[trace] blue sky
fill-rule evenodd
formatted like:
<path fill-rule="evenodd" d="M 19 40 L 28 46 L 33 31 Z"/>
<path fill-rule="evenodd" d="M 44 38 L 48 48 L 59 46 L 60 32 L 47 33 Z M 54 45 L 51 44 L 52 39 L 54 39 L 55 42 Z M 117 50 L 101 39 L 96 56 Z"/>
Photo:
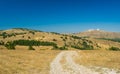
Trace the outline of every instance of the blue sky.
<path fill-rule="evenodd" d="M 78 32 L 83 31 L 89 29 L 97 29 L 97 28 L 109 31 L 115 31 L 120 32 L 120 1 L 118 0 L 0 0 L 0 29 L 20 28 L 25 28 L 36 29 L 44 31 L 50 31 L 66 33 L 67 32 Z"/>

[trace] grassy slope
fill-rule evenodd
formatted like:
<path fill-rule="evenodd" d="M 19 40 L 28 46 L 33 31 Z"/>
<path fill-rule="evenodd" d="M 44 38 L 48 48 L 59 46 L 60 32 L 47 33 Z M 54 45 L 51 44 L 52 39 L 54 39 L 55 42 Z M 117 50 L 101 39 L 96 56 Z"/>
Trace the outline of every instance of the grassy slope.
<path fill-rule="evenodd" d="M 36 74 L 34 73 L 44 74 L 48 74 L 49 70 L 49 65 L 50 63 L 60 51 L 56 51 L 52 50 L 53 51 L 46 50 L 36 51 L 22 50 L 23 51 L 19 50 L 14 51 L 10 50 L 12 51 L 8 50 L 0 50 L 0 74 L 18 74 L 16 73 L 25 74 L 34 74 L 32 73 Z"/>
<path fill-rule="evenodd" d="M 93 43 L 93 44 L 88 41 L 84 38 L 83 39 L 79 38 L 81 39 L 72 37 L 70 35 L 66 35 L 53 33 L 43 32 L 38 32 L 37 30 L 37 32 L 33 30 L 32 29 L 32 33 L 33 31 L 34 33 L 35 34 L 31 33 L 31 31 L 25 29 L 26 30 L 17 29 L 19 30 L 15 29 L 11 29 L 11 30 L 2 31 L 5 32 L 8 34 L 17 33 L 26 33 L 24 34 L 20 34 L 13 36 L 4 38 L 3 39 L 1 35 L 0 38 L 1 36 L 0 41 L 2 40 L 4 42 L 15 40 L 23 39 L 28 40 L 28 39 L 31 40 L 46 41 L 52 42 L 56 43 L 59 47 L 61 47 L 65 45 L 69 47 L 73 45 L 76 46 L 82 46 L 82 42 L 85 41 L 89 44 L 95 47 L 96 47 L 96 43 Z"/>
<path fill-rule="evenodd" d="M 87 66 L 105 67 L 113 69 L 119 69 L 120 71 L 120 58 L 119 60 L 120 56 L 120 51 L 107 51 L 103 50 L 105 51 L 95 50 L 91 50 L 93 51 L 87 50 L 83 50 L 85 51 L 82 51 L 79 53 L 80 57 L 76 58 L 76 62 L 79 64 L 81 64 Z"/>

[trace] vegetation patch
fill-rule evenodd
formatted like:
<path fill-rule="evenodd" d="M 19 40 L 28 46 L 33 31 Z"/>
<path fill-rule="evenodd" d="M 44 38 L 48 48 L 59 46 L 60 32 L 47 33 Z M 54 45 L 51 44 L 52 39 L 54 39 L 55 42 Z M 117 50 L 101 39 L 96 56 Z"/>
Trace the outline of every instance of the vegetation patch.
<path fill-rule="evenodd" d="M 75 39 L 82 39 L 82 37 L 74 36 L 72 35 L 71 37 Z"/>
<path fill-rule="evenodd" d="M 15 44 L 12 42 L 7 42 L 5 45 L 6 48 L 10 50 L 15 50 Z"/>
<path fill-rule="evenodd" d="M 0 34 L 0 37 L 1 35 L 4 39 L 8 37 L 12 37 L 13 36 L 26 34 L 27 33 L 13 33 L 9 34 L 5 32 L 4 32 Z"/>
<path fill-rule="evenodd" d="M 57 44 L 52 42 L 46 42 L 33 40 L 14 40 L 16 41 L 7 42 L 5 45 L 6 48 L 11 49 L 15 49 L 15 46 L 18 45 L 29 46 L 31 49 L 31 46 L 52 46 L 56 48 L 57 46 Z"/>
<path fill-rule="evenodd" d="M 43 31 L 30 29 L 24 28 L 14 28 L 12 29 L 17 29 L 25 31 L 29 31 L 38 32 L 43 32 Z"/>
<path fill-rule="evenodd" d="M 73 45 L 70 47 L 77 49 L 81 49 L 81 47 Z"/>
<path fill-rule="evenodd" d="M 58 35 L 60 35 L 60 33 L 54 32 L 50 32 L 50 33 Z"/>
<path fill-rule="evenodd" d="M 4 42 L 2 41 L 0 41 L 0 45 L 4 45 Z"/>
<path fill-rule="evenodd" d="M 68 50 L 68 48 L 64 46 L 63 47 L 59 47 L 60 50 Z"/>
<path fill-rule="evenodd" d="M 77 45 L 72 45 L 71 47 L 76 49 L 85 50 L 93 50 L 94 48 L 92 45 L 88 45 L 87 42 L 83 41 L 85 42 L 83 42 L 81 47 Z"/>
<path fill-rule="evenodd" d="M 29 50 L 36 50 L 31 46 L 29 46 Z"/>
<path fill-rule="evenodd" d="M 120 48 L 116 47 L 110 47 L 109 50 L 118 51 L 120 51 Z"/>
<path fill-rule="evenodd" d="M 53 41 L 57 41 L 57 39 L 53 39 Z"/>
<path fill-rule="evenodd" d="M 114 39 L 106 38 L 97 38 L 99 39 L 112 41 L 116 42 L 120 42 L 120 38 L 112 38 Z"/>

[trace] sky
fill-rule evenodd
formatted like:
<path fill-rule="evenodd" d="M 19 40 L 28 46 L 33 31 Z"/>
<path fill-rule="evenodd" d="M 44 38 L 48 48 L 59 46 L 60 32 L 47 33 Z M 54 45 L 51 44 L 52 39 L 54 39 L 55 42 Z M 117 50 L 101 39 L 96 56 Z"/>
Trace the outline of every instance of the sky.
<path fill-rule="evenodd" d="M 120 0 L 0 0 L 0 28 L 1 30 L 13 28 L 27 28 L 45 31 L 55 32 L 64 33 L 71 33 L 84 31 L 90 29 L 96 29 L 98 28 L 103 30 L 116 32 L 120 32 Z"/>

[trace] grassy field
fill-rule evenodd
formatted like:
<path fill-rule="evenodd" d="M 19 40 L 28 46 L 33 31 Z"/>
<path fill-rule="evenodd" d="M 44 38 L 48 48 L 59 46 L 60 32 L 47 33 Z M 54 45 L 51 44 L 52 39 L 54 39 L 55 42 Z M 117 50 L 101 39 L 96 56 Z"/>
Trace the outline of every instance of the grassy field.
<path fill-rule="evenodd" d="M 30 50 L 32 51 L 28 50 L 0 50 L 0 74 L 49 74 L 49 69 L 50 69 L 49 67 L 50 63 L 60 51 L 50 50 L 46 50 L 34 51 Z"/>
<path fill-rule="evenodd" d="M 62 51 L 59 50 L 34 50 L 36 51 L 32 50 L 23 50 L 25 49 L 19 50 L 11 50 L 3 49 L 1 50 L 0 51 L 0 74 L 49 74 L 50 68 L 50 64 L 55 57 L 60 52 Z M 113 69 L 117 69 L 120 70 L 120 51 L 114 51 L 92 50 L 85 50 L 81 51 L 77 50 L 79 54 L 79 55 L 75 60 L 75 62 L 81 65 L 88 66 L 104 67 Z M 60 62 L 64 62 L 66 61 L 62 61 Z"/>
<path fill-rule="evenodd" d="M 79 57 L 76 58 L 76 63 L 86 66 L 91 66 L 102 67 L 106 67 L 107 68 L 120 70 L 120 51 L 112 51 L 98 50 L 86 50 L 79 52 Z"/>

